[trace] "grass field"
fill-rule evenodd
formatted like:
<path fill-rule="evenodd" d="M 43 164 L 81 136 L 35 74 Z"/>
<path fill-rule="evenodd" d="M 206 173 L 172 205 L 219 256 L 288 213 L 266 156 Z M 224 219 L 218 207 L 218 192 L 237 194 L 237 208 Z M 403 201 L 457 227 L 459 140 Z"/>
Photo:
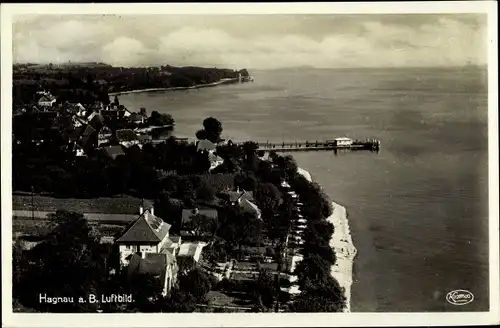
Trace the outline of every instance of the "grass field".
<path fill-rule="evenodd" d="M 31 235 L 44 235 L 50 232 L 48 225 L 50 221 L 44 220 L 33 220 L 30 218 L 15 218 L 12 222 L 12 227 L 13 237 L 15 237 L 17 233 Z M 104 236 L 113 236 L 117 233 L 122 232 L 126 225 L 127 224 L 119 224 L 112 222 L 107 223 L 100 222 L 93 224 L 100 233 Z"/>
<path fill-rule="evenodd" d="M 61 209 L 72 211 L 87 213 L 120 214 L 137 214 L 142 203 L 142 199 L 129 196 L 119 197 L 112 197 L 88 199 L 62 198 L 56 198 L 47 196 L 35 195 L 33 198 L 34 211 L 45 211 L 49 212 Z M 30 195 L 22 195 L 16 194 L 12 196 L 13 204 L 13 210 L 31 210 L 32 200 Z M 144 200 L 145 205 L 152 202 L 148 200 Z"/>

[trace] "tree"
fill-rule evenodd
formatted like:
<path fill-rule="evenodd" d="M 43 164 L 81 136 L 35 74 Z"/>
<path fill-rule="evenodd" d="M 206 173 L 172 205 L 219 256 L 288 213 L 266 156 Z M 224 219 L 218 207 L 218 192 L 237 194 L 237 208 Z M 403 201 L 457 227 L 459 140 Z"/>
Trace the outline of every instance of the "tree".
<path fill-rule="evenodd" d="M 185 291 L 177 289 L 174 289 L 167 298 L 160 301 L 160 312 L 164 312 L 171 313 L 176 312 L 185 313 L 189 313 L 194 311 L 196 307 L 196 298 L 191 294 Z"/>
<path fill-rule="evenodd" d="M 198 301 L 202 300 L 205 295 L 209 292 L 212 286 L 208 275 L 203 272 L 199 269 L 194 269 L 183 275 L 180 275 L 178 279 L 179 281 L 179 289 L 182 291 L 192 295 Z"/>
<path fill-rule="evenodd" d="M 171 231 L 179 231 L 181 227 L 181 222 L 183 205 L 181 201 L 177 199 L 172 199 L 168 197 L 170 196 L 163 194 L 154 202 L 155 214 L 156 215 L 161 218 L 168 223 L 172 225 Z"/>
<path fill-rule="evenodd" d="M 198 187 L 196 191 L 197 200 L 198 199 L 204 201 L 209 202 L 213 201 L 215 197 L 215 192 L 211 186 L 206 183 L 204 183 Z"/>
<path fill-rule="evenodd" d="M 277 212 L 277 210 L 282 201 L 281 193 L 275 185 L 271 183 L 258 183 L 255 194 L 255 198 L 257 206 L 261 209 L 263 218 L 273 217 Z"/>
<path fill-rule="evenodd" d="M 220 137 L 223 130 L 221 122 L 216 119 L 212 117 L 207 117 L 203 122 L 204 129 L 206 134 L 206 139 L 212 141 L 213 143 L 217 143 L 220 141 Z"/>
<path fill-rule="evenodd" d="M 27 253 L 27 259 L 30 263 L 29 270 L 19 283 L 16 292 L 22 304 L 42 311 L 59 312 L 95 312 L 98 304 L 92 303 L 79 303 L 77 298 L 82 297 L 87 300 L 89 294 L 97 295 L 105 283 L 105 267 L 98 240 L 98 236 L 94 229 L 89 225 L 83 214 L 64 211 L 57 211 L 49 216 L 51 231 L 45 240 Z M 40 295 L 73 297 L 76 302 L 52 304 L 38 301 Z"/>
<path fill-rule="evenodd" d="M 231 244 L 236 243 L 239 249 L 239 253 L 241 254 L 242 248 L 243 245 L 254 241 L 258 241 L 260 238 L 262 227 L 262 223 L 260 220 L 256 219 L 254 215 L 250 213 L 242 211 L 240 207 L 228 207 L 226 211 L 226 221 L 221 223 L 219 236 L 220 236 Z"/>
<path fill-rule="evenodd" d="M 332 302 L 331 298 L 322 297 L 318 297 L 317 295 L 310 293 L 302 293 L 301 295 L 297 296 L 294 302 L 290 306 L 290 312 L 295 312 L 299 313 L 308 312 L 306 313 L 315 312 L 327 312 L 329 313 L 342 312 L 343 306 L 337 302 Z"/>
<path fill-rule="evenodd" d="M 193 166 L 192 168 L 194 172 L 200 174 L 207 173 L 211 167 L 211 163 L 209 159 L 209 155 L 208 153 L 203 151 L 204 152 L 196 152 L 193 156 Z"/>
<path fill-rule="evenodd" d="M 187 205 L 190 206 L 188 205 L 194 204 L 195 196 L 195 191 L 194 187 L 192 183 L 188 177 L 182 176 L 179 181 L 177 188 L 177 192 L 176 196 L 180 199 Z"/>
<path fill-rule="evenodd" d="M 323 279 L 315 282 L 313 279 L 306 279 L 300 288 L 304 291 L 299 295 L 291 306 L 291 311 L 296 312 L 342 312 L 346 305 L 345 291 L 334 278 L 329 275 Z"/>
<path fill-rule="evenodd" d="M 207 139 L 207 134 L 205 130 L 203 129 L 199 130 L 198 130 L 195 135 L 198 140 L 203 140 Z"/>
<path fill-rule="evenodd" d="M 251 157 L 253 157 L 257 155 L 257 150 L 259 149 L 259 145 L 255 142 L 251 141 L 247 141 L 243 143 L 242 148 L 247 159 Z"/>
<path fill-rule="evenodd" d="M 276 296 L 276 283 L 275 278 L 272 273 L 267 270 L 262 270 L 259 272 L 259 276 L 256 282 L 256 287 L 255 292 L 258 298 L 258 301 L 262 303 L 266 308 L 271 308 L 275 302 Z"/>
<path fill-rule="evenodd" d="M 151 116 L 147 119 L 147 123 L 152 126 L 162 126 L 173 125 L 175 122 L 173 118 L 170 114 L 161 114 L 157 111 L 152 111 Z"/>
<path fill-rule="evenodd" d="M 217 227 L 217 223 L 215 219 L 202 214 L 198 214 L 191 216 L 190 221 L 186 222 L 185 226 L 183 228 L 194 232 L 194 236 L 198 238 L 207 234 L 214 236 L 213 235 Z"/>
<path fill-rule="evenodd" d="M 161 297 L 162 290 L 162 286 L 157 278 L 151 275 L 147 274 L 135 274 L 130 277 L 127 282 L 129 291 L 133 296 L 134 301 L 132 304 L 133 307 L 142 312 L 155 312 L 155 304 Z"/>
<path fill-rule="evenodd" d="M 234 181 L 235 186 L 239 187 L 242 189 L 249 191 L 255 191 L 257 187 L 258 183 L 257 179 L 254 173 L 252 172 L 243 172 L 239 173 L 235 176 Z"/>

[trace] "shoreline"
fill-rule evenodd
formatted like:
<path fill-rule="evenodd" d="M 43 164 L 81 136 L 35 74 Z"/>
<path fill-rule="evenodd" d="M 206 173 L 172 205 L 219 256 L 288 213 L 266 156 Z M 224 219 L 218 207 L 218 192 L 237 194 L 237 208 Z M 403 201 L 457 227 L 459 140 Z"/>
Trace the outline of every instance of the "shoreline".
<path fill-rule="evenodd" d="M 222 79 L 216 82 L 204 84 L 199 84 L 188 87 L 179 87 L 159 88 L 155 88 L 139 89 L 127 91 L 124 91 L 108 93 L 109 96 L 113 96 L 126 94 L 137 93 L 150 92 L 171 91 L 188 90 L 192 89 L 196 89 L 208 87 L 214 87 L 223 84 L 233 83 L 239 80 L 238 78 L 231 78 L 227 79 Z"/>
<path fill-rule="evenodd" d="M 333 201 L 332 200 L 333 213 L 326 220 L 334 225 L 334 232 L 331 237 L 329 245 L 333 249 L 336 256 L 336 263 L 331 268 L 331 276 L 336 279 L 341 287 L 344 288 L 344 292 L 346 299 L 346 307 L 344 310 L 345 314 L 351 312 L 351 288 L 353 281 L 353 265 L 357 250 L 353 243 L 348 221 L 347 216 L 347 211 L 345 207 Z M 298 168 L 298 173 L 305 177 L 308 181 L 313 182 L 313 180 L 309 172 L 301 168 Z"/>

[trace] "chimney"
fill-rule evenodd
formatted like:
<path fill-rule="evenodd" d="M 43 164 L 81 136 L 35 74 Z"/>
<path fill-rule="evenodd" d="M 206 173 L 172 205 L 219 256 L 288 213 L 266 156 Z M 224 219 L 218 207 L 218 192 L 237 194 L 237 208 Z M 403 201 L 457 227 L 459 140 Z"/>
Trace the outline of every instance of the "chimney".
<path fill-rule="evenodd" d="M 150 211 L 151 215 L 154 215 L 154 208 L 155 207 L 151 206 Z"/>
<path fill-rule="evenodd" d="M 139 209 L 139 213 L 141 216 L 144 212 L 144 210 L 143 206 L 140 206 Z"/>
<path fill-rule="evenodd" d="M 238 185 L 236 188 L 236 192 L 240 193 L 238 192 L 240 192 L 239 187 Z"/>

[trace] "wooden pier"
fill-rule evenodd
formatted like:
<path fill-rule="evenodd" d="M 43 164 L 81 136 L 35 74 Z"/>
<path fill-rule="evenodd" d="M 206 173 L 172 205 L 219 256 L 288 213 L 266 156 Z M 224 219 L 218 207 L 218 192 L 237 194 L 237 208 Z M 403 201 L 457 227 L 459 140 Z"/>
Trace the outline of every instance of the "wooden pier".
<path fill-rule="evenodd" d="M 320 141 L 319 140 L 313 141 L 309 141 L 277 142 L 258 142 L 259 150 L 268 152 L 272 151 L 279 152 L 311 151 L 327 151 L 350 150 L 360 150 L 379 151 L 380 147 L 380 141 L 373 139 L 360 141 L 358 140 L 352 140 L 345 138 L 339 138 L 334 140 Z"/>
<path fill-rule="evenodd" d="M 375 139 L 361 140 L 354 140 L 347 138 L 337 138 L 332 140 L 298 141 L 274 142 L 266 141 L 268 142 L 257 142 L 258 148 L 259 151 L 272 152 L 270 151 L 281 152 L 317 151 L 334 151 L 349 150 L 354 151 L 358 150 L 379 151 L 380 147 L 380 141 Z M 157 144 L 165 142 L 167 139 L 161 138 L 163 139 L 149 139 L 144 141 L 143 143 L 148 143 Z M 179 140 L 190 142 L 196 142 L 196 140 L 185 138 L 176 138 Z M 231 142 L 236 145 L 242 146 L 245 142 Z"/>

